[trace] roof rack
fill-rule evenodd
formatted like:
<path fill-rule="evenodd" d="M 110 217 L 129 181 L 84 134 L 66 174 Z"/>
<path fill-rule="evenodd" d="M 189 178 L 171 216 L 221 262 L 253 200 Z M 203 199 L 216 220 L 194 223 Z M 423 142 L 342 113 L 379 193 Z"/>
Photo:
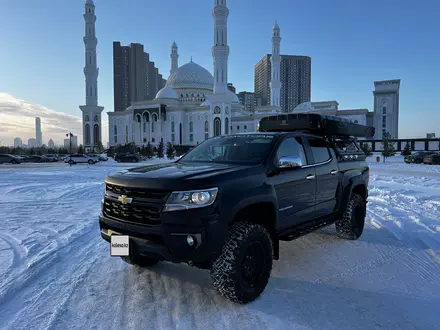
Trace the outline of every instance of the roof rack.
<path fill-rule="evenodd" d="M 356 137 L 373 137 L 375 132 L 374 126 L 372 127 L 354 123 L 347 119 L 336 116 L 307 113 L 301 113 L 297 114 L 285 114 L 266 117 L 261 119 L 259 125 L 259 132 L 283 132 L 304 131 L 319 135 L 345 136 Z"/>

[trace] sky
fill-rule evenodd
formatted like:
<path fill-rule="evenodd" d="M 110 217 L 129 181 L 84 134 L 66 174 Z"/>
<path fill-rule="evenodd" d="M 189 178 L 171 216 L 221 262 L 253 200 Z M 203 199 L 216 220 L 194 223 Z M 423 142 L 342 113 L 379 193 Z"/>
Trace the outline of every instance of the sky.
<path fill-rule="evenodd" d="M 264 55 L 271 52 L 271 29 L 276 19 L 281 29 L 281 54 L 306 55 L 312 57 L 312 101 L 337 100 L 341 109 L 373 108 L 374 80 L 401 79 L 400 99 L 399 138 L 424 137 L 431 131 L 440 136 L 440 41 L 438 37 L 440 29 L 440 1 L 434 0 L 404 1 L 398 0 L 227 0 L 230 11 L 228 30 L 230 51 L 229 62 L 229 79 L 239 91 L 254 91 L 254 66 Z M 78 107 L 85 102 L 84 65 L 84 18 L 84 0 L 0 0 L 0 92 L 6 100 L 16 99 L 23 103 L 76 117 L 82 115 Z M 113 111 L 113 86 L 112 41 L 120 41 L 124 45 L 134 42 L 141 43 L 163 75 L 168 78 L 170 66 L 169 56 L 171 44 L 175 40 L 179 47 L 179 65 L 189 62 L 192 55 L 193 61 L 212 71 L 213 20 L 211 12 L 215 0 L 95 0 L 97 20 L 96 29 L 98 40 L 97 59 L 99 68 L 98 89 L 99 104 L 105 107 L 105 111 Z M 33 126 L 29 126 L 26 131 L 14 130 L 4 128 L 13 115 L 1 116 L 5 108 L 0 97 L 0 140 L 2 144 L 10 144 L 14 136 L 31 137 Z M 62 134 L 47 136 L 43 120 L 43 143 L 51 137 L 61 142 Z M 14 121 L 20 120 L 23 112 L 17 111 Z M 107 142 L 108 132 L 104 132 L 103 139 Z M 67 121 L 64 126 L 70 128 Z"/>

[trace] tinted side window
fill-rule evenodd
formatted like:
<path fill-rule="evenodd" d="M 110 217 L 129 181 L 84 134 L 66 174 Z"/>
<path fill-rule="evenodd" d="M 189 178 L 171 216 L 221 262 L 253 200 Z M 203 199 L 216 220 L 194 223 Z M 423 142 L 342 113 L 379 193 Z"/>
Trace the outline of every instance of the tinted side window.
<path fill-rule="evenodd" d="M 277 152 L 277 160 L 279 160 L 281 156 L 282 157 L 294 157 L 292 156 L 300 157 L 303 165 L 307 165 L 307 160 L 305 154 L 304 147 L 303 147 L 301 139 L 298 137 L 294 137 L 292 138 L 288 138 L 281 142 Z"/>
<path fill-rule="evenodd" d="M 328 161 L 331 157 L 325 140 L 318 138 L 313 138 L 309 137 L 308 140 L 312 152 L 314 157 L 315 164 L 324 162 Z"/>

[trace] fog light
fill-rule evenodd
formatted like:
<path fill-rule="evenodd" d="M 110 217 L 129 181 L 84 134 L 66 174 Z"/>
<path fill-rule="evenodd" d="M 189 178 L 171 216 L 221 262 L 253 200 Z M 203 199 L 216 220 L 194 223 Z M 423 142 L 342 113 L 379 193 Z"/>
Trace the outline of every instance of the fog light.
<path fill-rule="evenodd" d="M 194 238 L 190 235 L 188 235 L 187 238 L 187 243 L 189 246 L 193 246 L 195 242 Z"/>

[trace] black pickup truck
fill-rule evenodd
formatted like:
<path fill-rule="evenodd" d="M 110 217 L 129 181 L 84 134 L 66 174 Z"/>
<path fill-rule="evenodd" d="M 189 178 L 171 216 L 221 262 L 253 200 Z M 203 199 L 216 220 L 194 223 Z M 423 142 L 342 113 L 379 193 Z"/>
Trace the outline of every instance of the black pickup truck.
<path fill-rule="evenodd" d="M 372 137 L 374 129 L 335 117 L 312 114 L 288 114 L 261 119 L 258 132 L 218 136 L 206 140 L 175 162 L 158 165 L 143 166 L 121 171 L 109 176 L 105 181 L 105 191 L 99 223 L 102 238 L 110 242 L 112 235 L 129 235 L 129 256 L 122 257 L 126 262 L 143 267 L 153 266 L 160 261 L 183 262 L 196 267 L 210 270 L 213 285 L 220 294 L 238 303 L 247 303 L 257 298 L 264 290 L 270 277 L 273 261 L 279 259 L 279 241 L 289 241 L 328 225 L 335 223 L 337 236 L 352 240 L 358 239 L 363 232 L 368 193 L 369 169 L 355 136 Z"/>

